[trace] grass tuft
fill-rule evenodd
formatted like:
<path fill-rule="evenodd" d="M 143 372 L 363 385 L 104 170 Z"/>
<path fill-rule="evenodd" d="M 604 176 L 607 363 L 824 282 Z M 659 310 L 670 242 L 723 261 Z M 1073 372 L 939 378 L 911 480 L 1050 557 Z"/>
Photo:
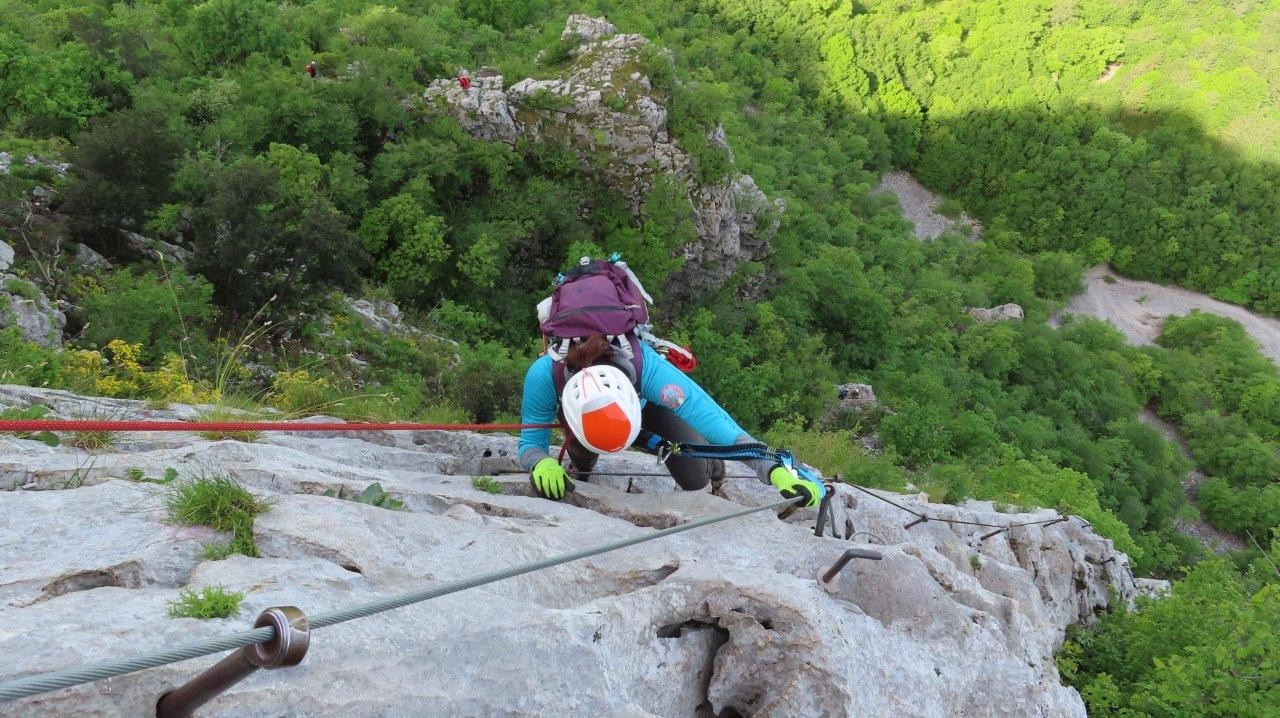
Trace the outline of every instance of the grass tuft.
<path fill-rule="evenodd" d="M 218 475 L 203 475 L 168 485 L 164 499 L 170 518 L 179 524 L 207 526 L 219 531 L 230 531 L 233 537 L 227 553 L 238 553 L 253 557 L 258 555 L 252 532 L 254 518 L 269 509 L 269 503 L 255 496 L 233 479 Z"/>
<path fill-rule="evenodd" d="M 196 591 L 184 588 L 175 599 L 169 602 L 167 612 L 168 616 L 174 618 L 184 617 L 202 619 L 227 618 L 237 613 L 244 597 L 243 593 L 228 590 L 220 586 L 206 586 Z"/>
<path fill-rule="evenodd" d="M 202 555 L 204 559 L 213 561 L 222 560 L 235 553 L 232 542 L 224 543 L 212 543 L 203 545 Z"/>
<path fill-rule="evenodd" d="M 116 441 L 114 432 L 97 430 L 73 431 L 70 438 L 66 441 L 68 445 L 88 451 L 95 451 L 107 449 L 113 447 Z"/>
<path fill-rule="evenodd" d="M 260 421 L 261 416 L 254 412 L 241 411 L 229 406 L 219 404 L 199 414 L 199 420 L 209 422 Z M 233 431 L 204 431 L 198 432 L 199 436 L 210 441 L 233 440 L 251 444 L 261 438 L 262 432 L 249 430 Z"/>
<path fill-rule="evenodd" d="M 472 478 L 473 487 L 482 491 L 493 494 L 499 494 L 503 493 L 502 485 L 489 476 L 478 476 Z"/>

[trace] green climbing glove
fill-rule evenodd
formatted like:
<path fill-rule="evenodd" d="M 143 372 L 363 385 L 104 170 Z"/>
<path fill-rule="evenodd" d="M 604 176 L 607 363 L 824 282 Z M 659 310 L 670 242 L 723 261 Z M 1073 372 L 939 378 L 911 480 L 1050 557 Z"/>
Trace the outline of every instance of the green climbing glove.
<path fill-rule="evenodd" d="M 804 495 L 805 501 L 799 505 L 810 507 L 818 505 L 825 493 L 825 487 L 819 482 L 802 477 L 784 466 L 780 464 L 770 470 L 769 480 L 780 492 L 784 498 L 793 498 Z"/>
<path fill-rule="evenodd" d="M 531 481 L 536 492 L 540 497 L 553 500 L 559 500 L 564 497 L 568 483 L 567 475 L 564 469 L 556 459 L 549 457 L 545 457 L 536 463 L 531 472 Z"/>

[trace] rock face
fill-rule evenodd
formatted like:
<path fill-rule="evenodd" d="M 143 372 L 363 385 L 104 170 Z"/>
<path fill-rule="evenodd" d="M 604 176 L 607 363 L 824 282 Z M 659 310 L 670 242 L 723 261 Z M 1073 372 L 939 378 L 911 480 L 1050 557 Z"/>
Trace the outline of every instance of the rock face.
<path fill-rule="evenodd" d="M 4 242 L 0 242 L 0 271 L 8 270 L 10 268 L 15 257 L 15 251 L 11 246 Z"/>
<path fill-rule="evenodd" d="M 981 541 L 985 529 L 931 521 L 906 530 L 908 515 L 863 493 L 839 492 L 832 521 L 840 538 L 814 538 L 812 509 L 783 520 L 763 513 L 518 577 L 381 615 L 316 631 L 301 666 L 255 674 L 201 710 L 209 716 L 340 715 L 754 715 L 1085 716 L 1077 692 L 1061 685 L 1052 658 L 1067 625 L 1090 618 L 1110 601 L 1109 590 L 1127 600 L 1136 590 L 1125 557 L 1076 518 L 1047 527 L 1024 527 Z M 294 605 L 312 614 L 453 580 L 776 499 L 773 489 L 751 478 L 730 478 L 719 494 L 673 491 L 674 481 L 643 476 L 595 477 L 559 504 L 532 498 L 525 476 L 498 476 L 499 495 L 477 489 L 470 477 L 514 467 L 515 437 L 437 432 L 267 434 L 260 443 L 210 442 L 188 434 L 122 434 L 115 446 L 98 454 L 0 436 L 0 487 L 0 522 L 0 655 L 6 656 L 5 678 L 36 674 L 242 630 L 267 606 Z M 129 480 L 131 467 L 157 477 L 169 466 L 186 476 L 214 473 L 231 477 L 272 502 L 253 527 L 260 558 L 201 559 L 201 545 L 226 537 L 166 521 L 162 485 Z M 215 661 L 205 658 L 0 705 L 0 715 L 148 715 L 159 696 Z M 146 409 L 145 405 L 0 385 L 0 406 L 43 402 L 61 415 L 89 402 L 120 416 L 190 417 L 192 408 Z M 169 619 L 164 608 L 181 588 L 220 585 L 246 594 L 238 615 L 224 620 Z M 1053 517 L 1054 511 L 1001 515 L 986 503 L 934 507 L 918 495 L 893 499 L 943 518 L 1007 523 Z M 814 578 L 850 546 L 881 550 L 884 560 L 851 563 L 828 594 Z M 356 495 L 375 480 L 406 506 L 397 512 L 320 494 Z M 653 458 L 622 454 L 602 461 L 601 470 L 652 473 Z"/>
<path fill-rule="evenodd" d="M 46 297 L 34 284 L 10 274 L 0 274 L 0 329 L 16 326 L 24 339 L 48 348 L 61 346 L 63 330 L 66 324 L 66 315 Z"/>
<path fill-rule="evenodd" d="M 967 313 L 977 321 L 982 322 L 1007 321 L 1012 320 L 1021 321 L 1024 317 L 1024 309 L 1016 303 L 1008 303 L 990 308 L 970 307 L 966 309 Z"/>
<path fill-rule="evenodd" d="M 91 248 L 84 244 L 78 244 L 74 256 L 75 261 L 85 268 L 97 268 L 110 267 L 110 261 Z"/>
<path fill-rule="evenodd" d="M 668 133 L 667 108 L 645 72 L 645 53 L 652 45 L 643 35 L 621 34 L 606 19 L 572 15 L 562 37 L 582 42 L 571 53 L 574 62 L 564 77 L 552 79 L 525 78 L 506 88 L 503 77 L 489 67 L 474 74 L 470 89 L 465 90 L 453 79 L 440 79 L 429 84 L 423 99 L 454 117 L 474 137 L 513 144 L 522 139 L 563 141 L 579 153 L 583 170 L 596 173 L 627 197 L 634 213 L 638 214 L 650 189 L 661 176 L 674 175 L 690 201 L 700 241 L 685 247 L 686 269 L 668 282 L 668 293 L 678 299 L 722 282 L 741 262 L 764 258 L 786 205 L 781 199 L 770 200 L 749 175 L 735 175 L 716 185 L 699 185 L 694 176 L 691 159 Z M 715 128 L 707 139 L 727 148 L 722 128 Z"/>
<path fill-rule="evenodd" d="M 588 43 L 597 41 L 616 34 L 618 29 L 603 18 L 594 18 L 581 14 L 575 14 L 568 17 L 565 28 L 560 38 L 565 41 L 575 40 L 580 43 Z"/>

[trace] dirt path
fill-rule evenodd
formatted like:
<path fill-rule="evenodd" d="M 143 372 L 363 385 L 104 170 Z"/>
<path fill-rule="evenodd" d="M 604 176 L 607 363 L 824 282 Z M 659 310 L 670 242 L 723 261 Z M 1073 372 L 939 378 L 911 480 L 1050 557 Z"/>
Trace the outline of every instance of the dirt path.
<path fill-rule="evenodd" d="M 885 174 L 876 190 L 882 192 L 891 192 L 898 197 L 904 217 L 913 223 L 915 236 L 921 241 L 932 241 L 948 230 L 964 231 L 963 227 L 967 225 L 970 229 L 970 236 L 975 238 L 981 234 L 983 227 L 979 222 L 962 212 L 958 219 L 952 219 L 937 212 L 937 208 L 944 199 L 936 195 L 922 185 L 908 172 L 901 170 L 894 170 Z"/>
<path fill-rule="evenodd" d="M 1174 522 L 1175 527 L 1179 532 L 1197 539 L 1203 545 L 1217 553 L 1223 553 L 1233 550 L 1242 550 L 1245 546 L 1244 541 L 1239 537 L 1215 527 L 1202 519 L 1192 520 L 1177 518 Z M 1183 439 L 1175 427 L 1162 419 L 1149 409 L 1143 409 L 1138 416 L 1140 420 L 1158 429 L 1165 438 L 1176 446 L 1184 456 L 1191 460 L 1189 452 Z M 1194 468 L 1187 473 L 1181 484 L 1189 504 L 1196 505 L 1196 492 L 1207 476 L 1198 469 Z"/>
<path fill-rule="evenodd" d="M 1262 316 L 1235 305 L 1184 289 L 1124 278 L 1114 274 L 1107 265 L 1099 265 L 1086 272 L 1085 291 L 1073 297 L 1063 313 L 1083 314 L 1108 320 L 1118 328 L 1133 345 L 1153 344 L 1167 315 L 1185 315 L 1195 308 L 1239 321 L 1260 346 L 1262 353 L 1280 366 L 1280 319 Z"/>

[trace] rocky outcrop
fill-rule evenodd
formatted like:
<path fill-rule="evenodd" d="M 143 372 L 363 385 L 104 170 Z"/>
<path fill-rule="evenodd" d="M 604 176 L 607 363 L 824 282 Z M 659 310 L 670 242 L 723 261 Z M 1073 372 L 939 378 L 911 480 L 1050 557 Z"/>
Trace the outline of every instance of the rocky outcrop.
<path fill-rule="evenodd" d="M 1021 321 L 1024 317 L 1024 309 L 1016 303 L 1009 303 L 989 308 L 971 307 L 966 308 L 967 313 L 978 322 L 1011 321 Z"/>
<path fill-rule="evenodd" d="M 73 256 L 75 261 L 82 267 L 91 269 L 108 268 L 111 266 L 110 261 L 94 250 L 85 244 L 78 244 L 75 252 Z"/>
<path fill-rule="evenodd" d="M 131 252 L 147 259 L 181 265 L 187 261 L 192 255 L 191 251 L 182 247 L 160 240 L 150 238 L 131 232 L 124 232 L 125 244 Z"/>
<path fill-rule="evenodd" d="M 48 348 L 61 347 L 66 319 L 65 315 L 35 284 L 10 274 L 0 274 L 0 329 L 16 326 L 24 339 Z"/>
<path fill-rule="evenodd" d="M 595 18 L 581 14 L 575 14 L 569 16 L 566 22 L 566 26 L 561 36 L 562 41 L 575 41 L 579 43 L 592 43 L 616 34 L 618 28 L 603 18 Z"/>
<path fill-rule="evenodd" d="M 812 509 L 785 520 L 760 514 L 500 582 L 383 615 L 316 631 L 302 666 L 255 674 L 207 706 L 202 716 L 314 715 L 988 715 L 1085 716 L 1078 694 L 1060 683 L 1052 658 L 1067 625 L 1089 619 L 1116 595 L 1125 600 L 1135 592 L 1126 557 L 1077 519 L 980 538 L 988 529 L 934 521 L 908 528 L 902 511 L 863 493 L 839 492 L 833 524 L 840 538 L 814 538 Z M 11 437 L 1 442 L 0 509 L 0 654 L 6 656 L 5 677 L 29 675 L 241 630 L 265 607 L 293 604 L 312 614 L 431 584 L 438 584 L 774 499 L 777 493 L 736 466 L 719 494 L 673 491 L 673 481 L 651 477 L 652 457 L 608 456 L 599 468 L 624 474 L 580 483 L 562 504 L 532 498 L 524 475 L 497 476 L 498 495 L 475 488 L 470 477 L 514 468 L 515 437 L 436 432 L 266 434 L 259 444 L 204 440 L 188 434 L 125 434 L 98 454 Z M 253 528 L 261 557 L 202 560 L 201 545 L 223 538 L 206 529 L 175 526 L 163 512 L 165 486 L 129 478 L 160 475 L 171 466 L 183 476 L 212 473 L 232 477 L 272 503 Z M 214 662 L 210 657 L 0 705 L 0 716 L 43 714 L 141 715 L 152 712 L 157 696 Z M 190 417 L 195 410 L 177 404 L 163 411 L 135 402 L 93 399 L 23 387 L 0 387 L 0 407 L 41 402 L 64 415 L 90 402 L 115 416 Z M 246 594 L 241 611 L 229 620 L 166 619 L 164 606 L 181 588 L 220 585 Z M 894 495 L 893 500 L 943 518 L 1006 523 L 1054 516 L 1052 511 L 1002 515 L 986 502 L 930 506 L 921 495 Z M 850 546 L 877 549 L 885 559 L 850 564 L 829 594 L 814 578 Z M 405 507 L 397 512 L 324 495 L 356 495 L 376 480 Z"/>
<path fill-rule="evenodd" d="M 873 389 L 872 385 L 857 383 L 848 383 L 837 386 L 837 392 L 840 403 L 840 408 L 846 410 L 860 410 L 874 408 L 880 406 Z"/>
<path fill-rule="evenodd" d="M 786 205 L 781 199 L 770 200 L 749 175 L 734 174 L 719 184 L 701 185 L 695 180 L 692 160 L 669 133 L 664 93 L 656 92 L 645 70 L 645 54 L 652 44 L 641 35 L 619 33 L 606 19 L 571 15 L 564 31 L 564 39 L 579 38 L 581 44 L 571 51 L 572 65 L 561 78 L 545 79 L 525 78 L 506 88 L 503 77 L 489 67 L 471 76 L 471 87 L 465 90 L 453 79 L 432 81 L 423 96 L 427 103 L 449 113 L 474 137 L 513 144 L 522 139 L 566 142 L 580 154 L 582 170 L 597 174 L 626 197 L 637 215 L 658 177 L 674 174 L 689 198 L 700 241 L 685 247 L 686 270 L 668 282 L 668 294 L 677 299 L 723 282 L 741 262 L 759 260 L 769 252 L 769 241 L 776 232 Z M 707 137 L 713 144 L 728 147 L 721 127 Z"/>

